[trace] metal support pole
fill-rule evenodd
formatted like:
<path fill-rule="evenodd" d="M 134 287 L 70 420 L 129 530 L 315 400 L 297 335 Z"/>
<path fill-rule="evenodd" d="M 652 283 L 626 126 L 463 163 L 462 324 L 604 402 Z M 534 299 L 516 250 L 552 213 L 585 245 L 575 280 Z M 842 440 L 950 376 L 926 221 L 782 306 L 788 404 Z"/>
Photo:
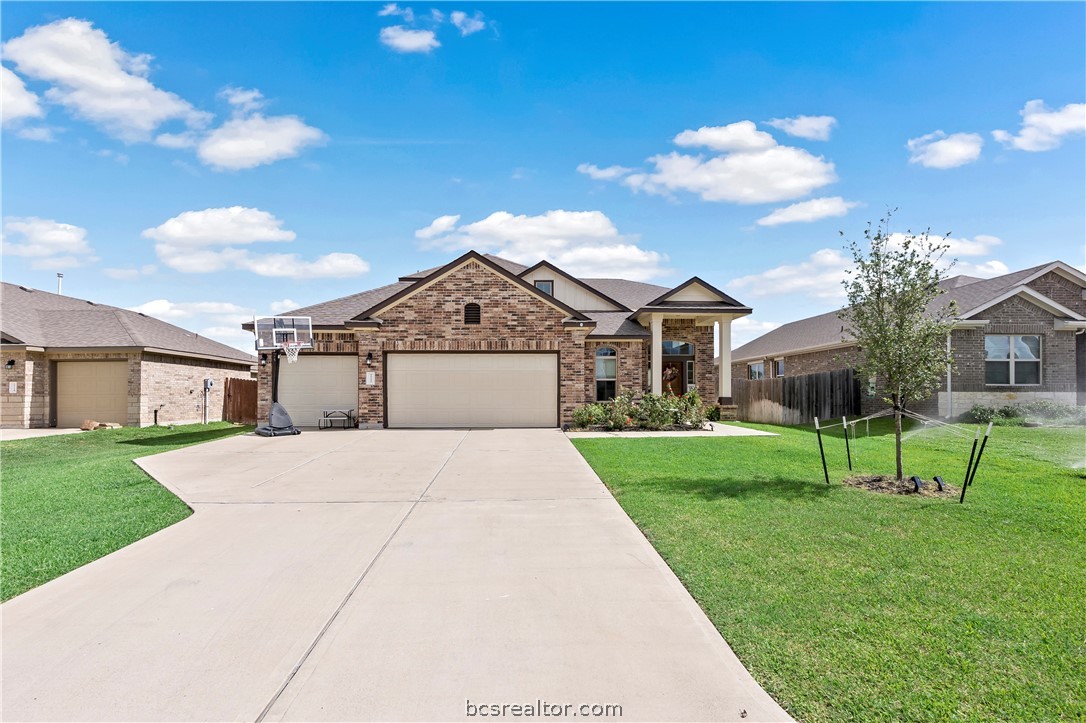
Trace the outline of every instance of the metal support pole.
<path fill-rule="evenodd" d="M 814 419 L 822 464 L 827 485 L 831 484 L 830 483 L 822 439 L 819 421 L 816 416 Z"/>
<path fill-rule="evenodd" d="M 981 443 L 973 469 L 968 482 L 970 487 L 974 482 L 980 462 L 988 440 L 989 440 L 993 424 L 990 422 L 986 431 L 984 438 Z"/>
<path fill-rule="evenodd" d="M 972 472 L 972 468 L 980 434 L 980 428 L 978 427 L 976 431 L 967 465 L 967 468 L 963 477 L 962 486 L 962 490 L 960 498 L 960 503 L 964 502 L 965 491 L 968 484 L 969 479 Z"/>
<path fill-rule="evenodd" d="M 848 434 L 848 429 L 847 420 L 846 416 L 842 416 L 842 421 L 844 432 L 847 458 L 848 460 L 848 465 L 850 472 L 853 469 Z"/>

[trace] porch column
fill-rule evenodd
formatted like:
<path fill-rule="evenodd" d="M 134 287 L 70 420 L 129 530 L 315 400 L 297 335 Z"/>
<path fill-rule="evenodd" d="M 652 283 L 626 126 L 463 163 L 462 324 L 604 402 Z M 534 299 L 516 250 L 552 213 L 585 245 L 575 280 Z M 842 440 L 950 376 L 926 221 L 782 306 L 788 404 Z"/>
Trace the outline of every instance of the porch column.
<path fill-rule="evenodd" d="M 732 395 L 731 380 L 731 327 L 731 317 L 723 316 L 718 318 L 717 357 L 719 361 L 718 374 L 718 397 L 725 403 L 730 404 Z"/>
<path fill-rule="evenodd" d="M 657 395 L 662 394 L 662 317 L 658 314 L 650 314 L 651 340 L 651 392 Z"/>

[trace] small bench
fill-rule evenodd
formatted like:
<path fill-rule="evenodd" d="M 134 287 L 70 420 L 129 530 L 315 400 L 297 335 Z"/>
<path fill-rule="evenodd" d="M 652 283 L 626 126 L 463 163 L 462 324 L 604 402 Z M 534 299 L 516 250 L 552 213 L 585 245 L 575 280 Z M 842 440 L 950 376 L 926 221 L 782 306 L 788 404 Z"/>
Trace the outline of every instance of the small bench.
<path fill-rule="evenodd" d="M 318 421 L 318 429 L 324 429 L 339 426 L 344 429 L 348 429 L 355 426 L 355 409 L 323 409 L 321 412 L 321 417 Z"/>

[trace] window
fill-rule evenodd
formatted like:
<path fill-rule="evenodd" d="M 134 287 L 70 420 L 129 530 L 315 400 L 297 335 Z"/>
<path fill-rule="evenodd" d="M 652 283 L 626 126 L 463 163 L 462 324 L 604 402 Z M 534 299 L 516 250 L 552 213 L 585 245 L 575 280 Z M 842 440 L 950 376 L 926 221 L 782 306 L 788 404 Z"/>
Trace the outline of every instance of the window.
<path fill-rule="evenodd" d="M 686 361 L 686 391 L 695 390 L 696 386 L 694 374 L 694 362 L 692 359 Z"/>
<path fill-rule="evenodd" d="M 479 304 L 475 303 L 467 303 L 464 308 L 464 323 L 467 325 L 477 325 L 481 323 L 481 308 Z"/>
<path fill-rule="evenodd" d="M 985 335 L 985 385 L 1039 385 L 1041 381 L 1041 337 L 1037 335 Z"/>
<path fill-rule="evenodd" d="M 695 353 L 693 343 L 672 341 L 662 341 L 662 353 L 666 356 L 691 356 Z"/>
<path fill-rule="evenodd" d="M 754 363 L 748 364 L 748 379 L 755 380 L 763 379 L 765 375 L 765 366 L 764 362 Z"/>
<path fill-rule="evenodd" d="M 537 280 L 533 283 L 537 289 L 543 293 L 553 296 L 553 288 L 554 284 L 553 280 Z"/>
<path fill-rule="evenodd" d="M 612 399 L 616 396 L 617 366 L 617 353 L 612 347 L 601 347 L 596 350 L 595 359 L 596 397 L 597 401 L 604 401 Z"/>
<path fill-rule="evenodd" d="M 784 370 L 784 359 L 778 359 L 774 361 L 774 377 L 782 377 L 785 375 Z"/>

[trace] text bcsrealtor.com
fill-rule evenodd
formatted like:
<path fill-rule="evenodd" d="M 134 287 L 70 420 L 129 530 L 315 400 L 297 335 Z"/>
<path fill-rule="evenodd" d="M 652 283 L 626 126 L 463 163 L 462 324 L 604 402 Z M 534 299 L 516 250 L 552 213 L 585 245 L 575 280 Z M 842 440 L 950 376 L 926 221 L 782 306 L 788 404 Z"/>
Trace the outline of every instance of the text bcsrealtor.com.
<path fill-rule="evenodd" d="M 619 718 L 623 716 L 622 706 L 614 704 L 588 704 L 552 703 L 538 699 L 534 702 L 524 703 L 477 703 L 468 699 L 465 703 L 465 712 L 467 717 L 507 718 L 564 717 L 608 718 Z"/>

